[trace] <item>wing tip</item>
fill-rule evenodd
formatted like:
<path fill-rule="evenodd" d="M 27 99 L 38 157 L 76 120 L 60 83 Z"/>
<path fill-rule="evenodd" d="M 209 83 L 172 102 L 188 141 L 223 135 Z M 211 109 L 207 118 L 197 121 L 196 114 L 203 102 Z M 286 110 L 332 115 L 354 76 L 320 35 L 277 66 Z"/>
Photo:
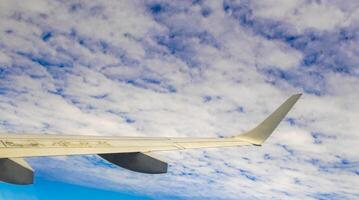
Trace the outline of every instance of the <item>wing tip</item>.
<path fill-rule="evenodd" d="M 249 142 L 254 145 L 259 146 L 261 146 L 273 132 L 275 129 L 279 124 L 285 117 L 295 104 L 302 95 L 302 93 L 298 93 L 291 96 L 283 103 L 269 116 L 262 122 L 257 126 L 251 130 L 243 134 L 235 136 L 233 136 L 234 138 L 242 140 Z"/>
<path fill-rule="evenodd" d="M 298 94 L 294 94 L 290 97 L 296 98 L 294 99 L 298 99 L 304 94 L 300 93 L 296 93 Z"/>

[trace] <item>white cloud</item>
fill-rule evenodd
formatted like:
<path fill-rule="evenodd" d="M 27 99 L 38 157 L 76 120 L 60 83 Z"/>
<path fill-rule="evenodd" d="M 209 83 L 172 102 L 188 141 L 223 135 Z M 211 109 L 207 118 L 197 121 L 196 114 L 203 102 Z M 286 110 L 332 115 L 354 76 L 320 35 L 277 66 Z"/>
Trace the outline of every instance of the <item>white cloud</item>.
<path fill-rule="evenodd" d="M 302 32 L 309 28 L 316 29 L 320 31 L 329 31 L 342 26 L 347 20 L 347 19 L 351 14 L 353 7 L 346 10 L 342 9 L 335 5 L 327 1 L 313 1 L 308 3 L 308 1 L 294 0 L 285 1 L 275 0 L 270 1 L 259 1 L 255 2 L 255 6 L 254 15 L 260 17 L 283 21 L 288 23 L 294 26 L 298 32 Z M 355 6 L 355 2 L 347 2 L 352 5 Z M 348 10 L 351 12 L 346 12 Z"/>
<path fill-rule="evenodd" d="M 109 3 L 97 2 L 73 4 L 47 3 L 47 9 L 36 10 L 8 4 L 0 19 L 1 44 L 0 65 L 6 65 L 7 72 L 1 72 L 0 85 L 1 130 L 13 132 L 44 132 L 62 134 L 128 135 L 165 136 L 189 136 L 200 137 L 237 134 L 251 128 L 262 120 L 291 94 L 301 91 L 301 84 L 312 81 L 310 77 L 305 77 L 296 85 L 276 77 L 277 84 L 268 83 L 268 76 L 260 70 L 276 68 L 301 72 L 302 53 L 281 42 L 264 38 L 239 25 L 236 20 L 225 14 L 220 3 L 207 2 L 211 5 L 176 5 L 155 20 L 142 3 L 126 4 L 115 1 Z M 351 147 L 358 145 L 357 126 L 358 112 L 357 93 L 358 77 L 322 71 L 326 94 L 319 96 L 305 94 L 288 116 L 294 119 L 293 126 L 287 121 L 282 123 L 264 146 L 260 148 L 253 147 L 163 152 L 158 154 L 170 163 L 170 173 L 158 176 L 139 174 L 101 164 L 95 157 L 39 158 L 29 159 L 35 168 L 52 178 L 67 182 L 122 191 L 133 191 L 164 199 L 169 195 L 195 199 L 236 199 L 240 198 L 311 199 L 316 192 L 337 193 L 353 199 L 358 196 L 356 189 L 359 157 Z M 314 21 L 307 21 L 303 11 L 308 8 L 312 15 L 323 12 L 326 18 L 337 15 L 341 16 L 339 9 L 327 4 L 300 4 L 297 16 L 293 14 L 297 3 L 285 3 L 270 8 L 266 5 L 259 5 L 254 12 L 262 17 L 293 23 L 300 31 L 312 27 L 321 30 L 329 30 L 338 25 L 339 21 L 324 22 L 320 16 Z M 42 40 L 42 33 L 51 31 L 52 35 L 47 41 Z M 204 17 L 201 13 L 205 6 L 211 9 L 210 15 Z M 312 132 L 320 133 L 317 145 Z M 15 12 L 21 14 L 22 18 L 10 17 Z M 355 48 L 348 48 L 348 53 L 353 53 Z M 351 163 L 343 165 L 343 159 Z M 30 54 L 21 55 L 19 51 Z M 5 30 L 14 30 L 10 34 Z M 125 123 L 129 119 L 134 123 Z"/>

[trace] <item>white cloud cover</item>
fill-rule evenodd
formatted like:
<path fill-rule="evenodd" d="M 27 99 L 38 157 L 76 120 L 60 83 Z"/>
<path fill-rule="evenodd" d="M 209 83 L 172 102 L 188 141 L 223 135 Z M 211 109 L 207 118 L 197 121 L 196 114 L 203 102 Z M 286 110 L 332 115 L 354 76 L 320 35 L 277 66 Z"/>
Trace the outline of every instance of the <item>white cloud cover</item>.
<path fill-rule="evenodd" d="M 269 18 L 286 22 L 294 26 L 297 31 L 302 32 L 308 29 L 316 29 L 322 31 L 330 31 L 336 28 L 338 28 L 344 25 L 354 25 L 355 21 L 351 20 L 353 16 L 357 10 L 357 3 L 354 1 L 348 1 L 349 5 L 353 5 L 354 7 L 346 6 L 348 7 L 343 7 L 343 2 L 327 1 L 316 1 L 294 0 L 285 1 L 275 0 L 271 0 L 269 1 L 255 1 L 255 7 L 254 14 L 259 17 Z"/>
<path fill-rule="evenodd" d="M 258 25 L 257 20 L 274 20 L 281 25 L 294 24 L 304 38 L 312 36 L 309 27 L 321 31 L 332 31 L 343 22 L 344 18 L 354 12 L 352 7 L 341 7 L 339 3 L 327 2 L 319 4 L 310 2 L 275 4 L 271 7 L 263 3 L 206 1 L 192 2 L 94 1 L 90 2 L 33 1 L 25 3 L 14 1 L 2 1 L 0 5 L 0 107 L 2 111 L 0 122 L 2 132 L 111 135 L 152 136 L 226 136 L 250 129 L 265 117 L 286 98 L 293 93 L 304 92 L 302 99 L 263 147 L 251 147 L 167 152 L 156 154 L 171 164 L 169 174 L 157 176 L 138 174 L 110 166 L 96 157 L 37 158 L 29 159 L 33 166 L 47 177 L 73 183 L 122 191 L 138 192 L 159 199 L 174 197 L 193 199 L 288 199 L 336 198 L 347 199 L 359 199 L 359 157 L 354 147 L 359 144 L 358 126 L 359 112 L 358 96 L 357 55 L 358 36 L 351 36 L 349 32 L 356 29 L 354 21 L 346 25 L 350 30 L 345 39 L 334 42 L 352 48 L 334 49 L 332 54 L 319 54 L 316 61 L 307 62 L 308 57 L 315 54 L 295 44 L 288 39 L 291 35 L 265 23 Z M 318 36 L 317 43 L 310 49 L 321 49 L 326 40 L 335 41 L 336 34 Z M 325 60 L 334 53 L 339 61 L 331 59 L 327 62 L 319 62 L 320 56 Z M 280 35 L 273 38 L 266 37 L 262 30 Z M 338 20 L 325 21 L 327 17 L 339 15 Z M 348 72 L 332 67 L 343 64 Z M 354 55 L 347 62 L 342 55 Z M 324 10 L 324 14 L 317 17 L 318 11 Z M 315 16 L 317 20 L 306 20 Z M 298 14 L 291 16 L 295 9 Z M 246 8 L 253 10 L 247 13 Z"/>

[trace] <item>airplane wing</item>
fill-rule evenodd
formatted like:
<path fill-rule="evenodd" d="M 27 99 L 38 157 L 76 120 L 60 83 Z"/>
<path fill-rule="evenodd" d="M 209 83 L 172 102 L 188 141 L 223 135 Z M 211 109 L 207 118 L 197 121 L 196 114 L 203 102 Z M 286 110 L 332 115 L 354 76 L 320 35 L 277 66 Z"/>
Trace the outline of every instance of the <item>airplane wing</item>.
<path fill-rule="evenodd" d="M 167 173 L 167 163 L 159 160 L 148 155 L 149 152 L 162 151 L 192 149 L 198 148 L 225 147 L 251 145 L 261 146 L 274 130 L 301 96 L 301 94 L 297 94 L 290 97 L 259 125 L 246 133 L 229 137 L 221 138 L 182 138 L 160 137 L 131 137 L 101 136 L 52 135 L 20 134 L 0 134 L 0 181 L 17 184 L 33 184 L 33 170 L 26 162 L 23 158 L 27 157 L 46 156 L 82 155 L 97 154 L 104 159 L 112 163 L 133 171 L 152 174 Z"/>

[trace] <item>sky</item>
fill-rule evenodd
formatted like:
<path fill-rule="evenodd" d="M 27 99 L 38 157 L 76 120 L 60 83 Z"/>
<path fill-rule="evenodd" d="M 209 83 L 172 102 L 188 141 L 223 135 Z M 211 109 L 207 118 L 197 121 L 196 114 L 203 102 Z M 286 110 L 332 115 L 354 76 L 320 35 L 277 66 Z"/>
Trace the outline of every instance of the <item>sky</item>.
<path fill-rule="evenodd" d="M 0 182 L 0 199 L 42 200 L 47 199 L 214 199 L 218 200 L 259 199 L 359 199 L 359 102 L 359 1 L 324 0 L 212 1 L 208 0 L 180 1 L 123 1 L 0 0 L 0 132 L 93 135 L 184 137 L 222 137 L 241 133 L 255 126 L 293 93 L 304 94 L 286 118 L 262 147 L 250 147 L 190 150 L 175 152 L 162 152 L 153 154 L 170 164 L 168 174 L 150 175 L 132 172 L 110 164 L 95 155 L 82 156 L 30 158 L 26 159 L 36 171 L 35 184 L 30 186 L 14 186 Z"/>

